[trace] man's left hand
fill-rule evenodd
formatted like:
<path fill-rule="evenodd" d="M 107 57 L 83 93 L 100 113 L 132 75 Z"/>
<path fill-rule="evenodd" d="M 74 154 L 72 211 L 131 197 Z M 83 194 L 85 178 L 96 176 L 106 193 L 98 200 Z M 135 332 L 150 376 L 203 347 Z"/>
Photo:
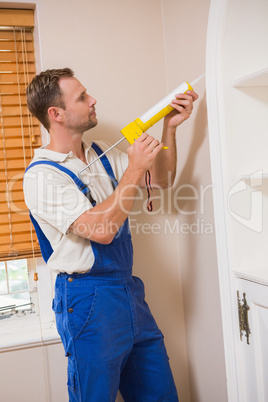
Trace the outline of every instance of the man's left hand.
<path fill-rule="evenodd" d="M 193 108 L 193 102 L 198 99 L 198 94 L 193 91 L 187 91 L 187 93 L 180 94 L 176 95 L 176 99 L 173 99 L 172 103 L 169 104 L 175 109 L 169 113 L 165 118 L 164 121 L 164 125 L 167 127 L 171 128 L 175 128 L 181 124 L 181 123 L 189 118 L 192 112 Z"/>

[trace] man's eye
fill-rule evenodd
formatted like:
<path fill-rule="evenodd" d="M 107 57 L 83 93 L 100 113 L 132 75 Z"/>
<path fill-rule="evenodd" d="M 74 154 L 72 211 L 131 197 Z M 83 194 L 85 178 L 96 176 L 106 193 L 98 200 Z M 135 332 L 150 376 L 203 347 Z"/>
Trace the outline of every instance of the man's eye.
<path fill-rule="evenodd" d="M 85 99 L 85 95 L 82 95 L 80 98 L 81 101 L 84 101 Z"/>

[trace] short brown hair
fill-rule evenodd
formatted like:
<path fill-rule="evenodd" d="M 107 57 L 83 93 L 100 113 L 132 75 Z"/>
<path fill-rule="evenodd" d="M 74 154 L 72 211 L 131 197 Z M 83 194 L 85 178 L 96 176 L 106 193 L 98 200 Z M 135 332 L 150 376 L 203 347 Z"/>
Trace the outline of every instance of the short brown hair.
<path fill-rule="evenodd" d="M 52 69 L 44 71 L 34 77 L 28 86 L 26 90 L 27 105 L 30 112 L 42 123 L 45 128 L 49 131 L 50 126 L 48 116 L 48 109 L 53 106 L 60 107 L 65 109 L 65 105 L 62 98 L 62 94 L 58 83 L 60 78 L 69 77 L 73 77 L 74 75 L 73 71 L 69 68 L 64 68 L 62 69 Z"/>

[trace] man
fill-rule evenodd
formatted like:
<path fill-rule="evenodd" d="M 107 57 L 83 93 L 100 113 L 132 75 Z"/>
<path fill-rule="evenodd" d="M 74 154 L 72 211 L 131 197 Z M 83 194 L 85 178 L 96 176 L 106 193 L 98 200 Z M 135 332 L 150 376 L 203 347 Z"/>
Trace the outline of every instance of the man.
<path fill-rule="evenodd" d="M 156 324 L 144 299 L 144 289 L 142 281 L 132 275 L 132 244 L 127 218 L 131 211 L 139 185 L 144 186 L 145 173 L 150 169 L 153 184 L 165 188 L 174 180 L 176 169 L 176 146 L 175 134 L 177 126 L 190 116 L 197 94 L 193 91 L 178 95 L 171 104 L 174 109 L 164 120 L 162 143 L 144 132 L 127 150 L 128 155 L 114 149 L 83 172 L 82 181 L 77 177 L 79 172 L 109 146 L 104 142 L 88 143 L 82 140 L 83 133 L 97 125 L 96 100 L 89 95 L 86 89 L 74 76 L 72 70 L 66 69 L 48 70 L 34 77 L 27 89 L 27 103 L 29 109 L 40 121 L 50 133 L 50 144 L 38 150 L 24 177 L 24 189 L 26 203 L 30 210 L 44 258 L 51 270 L 57 273 L 53 306 L 56 317 L 57 328 L 62 340 L 68 360 L 68 388 L 70 401 L 96 402 L 115 401 L 119 388 L 125 401 L 179 401 L 169 365 L 162 334 Z M 168 146 L 169 150 L 161 151 L 163 145 Z"/>

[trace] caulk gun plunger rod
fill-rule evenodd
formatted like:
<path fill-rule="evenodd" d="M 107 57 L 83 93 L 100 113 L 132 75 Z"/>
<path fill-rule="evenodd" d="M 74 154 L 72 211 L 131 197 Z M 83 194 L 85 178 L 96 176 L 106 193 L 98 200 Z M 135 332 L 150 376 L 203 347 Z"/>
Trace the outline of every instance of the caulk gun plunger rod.
<path fill-rule="evenodd" d="M 100 155 L 95 159 L 87 165 L 79 172 L 78 176 L 81 180 L 81 176 L 82 172 L 88 168 L 103 156 L 108 152 L 115 147 L 124 140 L 127 138 L 123 137 Z"/>

